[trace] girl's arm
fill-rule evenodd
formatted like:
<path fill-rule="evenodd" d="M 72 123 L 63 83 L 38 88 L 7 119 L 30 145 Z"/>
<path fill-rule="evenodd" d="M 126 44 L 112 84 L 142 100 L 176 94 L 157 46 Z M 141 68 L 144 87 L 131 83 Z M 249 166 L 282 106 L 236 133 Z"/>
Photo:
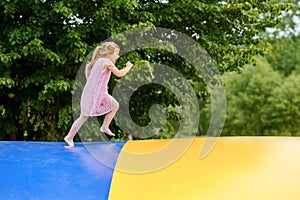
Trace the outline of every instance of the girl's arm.
<path fill-rule="evenodd" d="M 126 67 L 122 69 L 119 69 L 115 66 L 107 66 L 107 69 L 111 71 L 115 76 L 120 77 L 121 77 L 127 74 L 131 68 L 132 68 L 133 64 L 129 62 L 127 62 L 126 65 Z"/>

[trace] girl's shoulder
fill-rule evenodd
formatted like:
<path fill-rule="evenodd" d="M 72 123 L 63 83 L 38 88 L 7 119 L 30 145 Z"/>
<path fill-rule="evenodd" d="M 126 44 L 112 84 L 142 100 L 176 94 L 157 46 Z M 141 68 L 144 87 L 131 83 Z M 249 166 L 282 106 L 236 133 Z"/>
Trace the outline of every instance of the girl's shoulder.
<path fill-rule="evenodd" d="M 107 58 L 100 58 L 95 62 L 94 66 L 95 70 L 103 72 L 105 71 L 107 66 L 114 66 L 113 62 L 109 59 Z"/>
<path fill-rule="evenodd" d="M 113 63 L 110 59 L 106 58 L 99 58 L 96 62 L 96 63 L 100 64 L 104 65 L 102 64 L 109 65 L 113 64 Z"/>

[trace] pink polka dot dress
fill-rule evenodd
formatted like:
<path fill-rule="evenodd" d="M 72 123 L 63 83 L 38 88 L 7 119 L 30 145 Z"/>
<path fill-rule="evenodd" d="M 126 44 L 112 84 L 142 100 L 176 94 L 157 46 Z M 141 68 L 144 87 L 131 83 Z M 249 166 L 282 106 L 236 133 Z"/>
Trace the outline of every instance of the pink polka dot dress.
<path fill-rule="evenodd" d="M 81 98 L 81 114 L 84 116 L 98 116 L 103 115 L 110 112 L 113 108 L 113 101 L 116 101 L 112 96 L 108 94 L 108 84 L 111 74 L 111 70 L 105 70 L 103 67 L 108 65 L 113 66 L 114 64 L 109 59 L 105 58 L 100 58 L 95 62 L 90 74 L 84 87 Z"/>

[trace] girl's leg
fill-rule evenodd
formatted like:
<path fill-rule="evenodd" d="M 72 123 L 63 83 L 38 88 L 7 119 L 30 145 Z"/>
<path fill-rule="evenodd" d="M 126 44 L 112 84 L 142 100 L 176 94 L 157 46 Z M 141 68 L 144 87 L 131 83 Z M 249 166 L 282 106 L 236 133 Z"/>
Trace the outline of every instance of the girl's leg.
<path fill-rule="evenodd" d="M 112 111 L 106 114 L 102 125 L 100 129 L 100 131 L 107 134 L 111 136 L 115 136 L 115 134 L 111 132 L 111 129 L 110 131 L 109 126 L 111 122 L 119 108 L 119 103 L 114 99 L 113 98 L 112 105 L 113 103 L 113 107 Z"/>
<path fill-rule="evenodd" d="M 66 143 L 70 146 L 74 146 L 74 144 L 73 139 L 76 134 L 79 130 L 83 124 L 88 118 L 88 116 L 79 115 L 81 116 L 76 120 L 74 122 L 68 134 L 64 139 Z"/>

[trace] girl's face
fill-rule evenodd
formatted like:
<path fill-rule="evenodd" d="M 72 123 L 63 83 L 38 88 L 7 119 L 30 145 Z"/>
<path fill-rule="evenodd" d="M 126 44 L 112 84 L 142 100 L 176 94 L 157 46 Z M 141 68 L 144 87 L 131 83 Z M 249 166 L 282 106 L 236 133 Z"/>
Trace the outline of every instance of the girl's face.
<path fill-rule="evenodd" d="M 121 50 L 117 49 L 116 49 L 114 53 L 113 53 L 111 57 L 111 61 L 115 64 L 117 61 L 119 57 L 119 51 Z"/>

